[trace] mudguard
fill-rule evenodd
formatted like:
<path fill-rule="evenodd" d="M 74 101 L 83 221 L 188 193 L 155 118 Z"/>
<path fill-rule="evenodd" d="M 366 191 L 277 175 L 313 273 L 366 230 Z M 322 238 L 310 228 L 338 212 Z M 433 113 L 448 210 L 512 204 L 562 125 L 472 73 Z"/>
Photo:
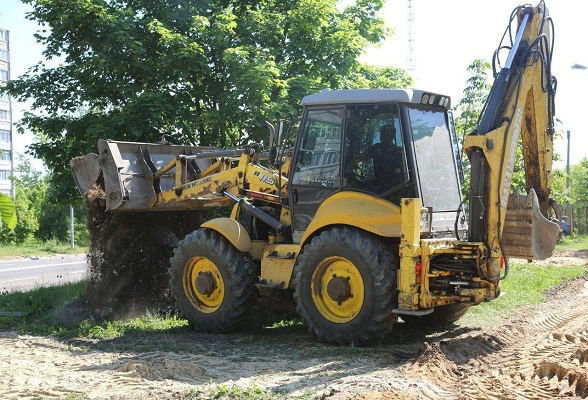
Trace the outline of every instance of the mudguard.
<path fill-rule="evenodd" d="M 244 226 L 237 221 L 231 218 L 217 218 L 206 222 L 200 226 L 203 228 L 208 228 L 216 231 L 228 240 L 237 249 L 242 252 L 249 252 L 252 248 L 252 243 L 249 235 Z"/>

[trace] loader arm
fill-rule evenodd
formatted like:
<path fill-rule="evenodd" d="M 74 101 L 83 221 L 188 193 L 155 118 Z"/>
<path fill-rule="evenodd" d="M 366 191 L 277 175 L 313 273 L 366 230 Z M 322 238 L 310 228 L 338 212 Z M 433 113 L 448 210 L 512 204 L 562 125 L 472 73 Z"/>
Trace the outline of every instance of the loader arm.
<path fill-rule="evenodd" d="M 502 255 L 534 259 L 543 259 L 550 256 L 559 235 L 559 224 L 550 220 L 552 165 L 553 154 L 555 78 L 551 75 L 552 35 L 552 24 L 545 5 L 542 1 L 537 7 L 523 6 L 514 10 L 505 37 L 513 38 L 512 45 L 501 45 L 498 49 L 511 48 L 505 65 L 495 77 L 495 81 L 480 120 L 479 129 L 466 137 L 465 148 L 471 162 L 469 241 L 485 243 L 493 261 L 488 276 L 499 276 L 500 260 Z M 524 160 L 527 196 L 513 195 L 509 198 L 518 145 L 521 145 Z M 514 18 L 517 26 L 514 37 L 510 31 Z"/>

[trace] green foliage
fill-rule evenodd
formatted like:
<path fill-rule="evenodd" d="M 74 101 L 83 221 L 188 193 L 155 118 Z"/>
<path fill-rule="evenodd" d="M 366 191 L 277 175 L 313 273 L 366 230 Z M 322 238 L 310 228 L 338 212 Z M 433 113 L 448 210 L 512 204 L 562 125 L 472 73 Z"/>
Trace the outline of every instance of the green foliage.
<path fill-rule="evenodd" d="M 52 239 L 63 242 L 70 241 L 70 205 L 62 204 L 56 201 L 56 190 L 54 186 L 48 186 L 47 193 L 42 202 L 41 211 L 39 217 L 39 229 L 35 232 L 35 237 L 43 241 L 52 240 Z M 86 245 L 89 241 L 89 234 L 86 224 L 87 210 L 81 198 L 77 198 L 73 203 L 74 213 L 74 243 L 81 245 Z"/>
<path fill-rule="evenodd" d="M 28 159 L 21 158 L 18 165 L 15 169 L 16 176 L 12 178 L 14 183 L 15 197 L 14 207 L 18 222 L 15 228 L 11 230 L 5 226 L 0 227 L 0 243 L 21 245 L 30 238 L 35 237 L 45 241 L 56 239 L 63 242 L 69 241 L 70 233 L 70 216 L 69 205 L 62 205 L 56 202 L 55 188 L 49 184 L 49 179 L 40 172 L 34 169 Z M 88 232 L 85 221 L 87 211 L 79 197 L 74 206 L 74 221 L 75 243 L 84 245 L 88 242 Z"/>
<path fill-rule="evenodd" d="M 24 243 L 25 240 L 33 236 L 38 227 L 39 199 L 43 197 L 43 187 L 30 187 L 26 188 L 19 184 L 15 184 L 16 204 L 16 208 L 18 219 L 18 223 L 14 231 L 15 235 L 13 243 L 20 244 Z"/>
<path fill-rule="evenodd" d="M 456 104 L 456 110 L 459 114 L 455 119 L 455 125 L 458 137 L 462 143 L 466 136 L 476 130 L 479 118 L 491 88 L 491 86 L 488 82 L 488 74 L 491 67 L 488 61 L 480 59 L 476 59 L 468 66 L 467 71 L 471 74 L 466 83 L 467 85 L 463 92 L 464 97 Z M 464 171 L 464 182 L 462 186 L 462 192 L 468 193 L 470 178 L 470 162 L 462 150 L 461 158 Z"/>
<path fill-rule="evenodd" d="M 588 235 L 576 235 L 574 236 L 567 236 L 563 238 L 557 243 L 556 248 L 558 250 L 579 250 L 588 251 Z"/>
<path fill-rule="evenodd" d="M 366 64 L 360 64 L 352 70 L 348 76 L 343 78 L 336 88 L 341 89 L 372 88 L 404 88 L 411 87 L 414 82 L 406 70 L 400 68 L 375 66 Z"/>
<path fill-rule="evenodd" d="M 574 230 L 582 234 L 588 233 L 588 158 L 584 157 L 579 163 L 571 166 L 570 171 L 570 199 L 573 206 L 574 214 Z"/>
<path fill-rule="evenodd" d="M 484 60 L 476 59 L 468 66 L 467 70 L 471 75 L 467 81 L 467 85 L 463 92 L 464 96 L 457 104 L 456 109 L 460 115 L 455 118 L 456 129 L 459 139 L 464 140 L 465 136 L 475 131 L 479 122 L 480 117 L 491 89 L 492 85 L 488 83 L 488 74 L 491 68 L 490 63 Z M 519 139 L 519 143 L 516 151 L 514 167 L 512 178 L 511 188 L 519 189 L 522 193 L 526 192 L 526 181 L 524 167 L 524 162 L 521 139 Z M 461 189 L 465 194 L 469 190 L 470 174 L 470 166 L 469 161 L 464 153 L 461 156 L 465 179 Z"/>
<path fill-rule="evenodd" d="M 11 231 L 4 229 L 0 230 L 0 242 L 7 244 L 8 243 L 22 244 L 27 239 L 33 236 L 38 228 L 38 218 L 42 201 L 45 196 L 46 186 L 46 181 L 39 171 L 35 171 L 28 160 L 21 158 L 18 165 L 15 169 L 15 177 L 12 178 L 14 183 L 15 195 L 15 211 L 18 221 L 16 227 Z"/>
<path fill-rule="evenodd" d="M 17 223 L 17 217 L 14 204 L 10 196 L 0 193 L 0 228 L 3 230 L 11 230 L 15 228 Z"/>
<path fill-rule="evenodd" d="M 25 240 L 25 242 L 21 244 L 3 244 L 0 248 L 0 259 L 8 257 L 13 258 L 18 257 L 42 256 L 60 254 L 80 254 L 87 253 L 88 248 L 83 246 L 76 246 L 73 250 L 70 246 L 70 243 L 60 242 L 54 239 L 47 241 L 42 241 L 33 238 Z"/>
<path fill-rule="evenodd" d="M 147 311 L 145 315 L 125 321 L 107 321 L 99 324 L 86 320 L 82 321 L 79 325 L 79 329 L 75 330 L 76 335 L 93 339 L 108 340 L 123 336 L 126 333 L 169 331 L 187 327 L 188 324 L 186 320 L 180 319 L 176 316 L 171 314 L 160 314 Z"/>
<path fill-rule="evenodd" d="M 579 163 L 571 166 L 570 171 L 570 195 L 572 203 L 579 206 L 588 206 L 588 158 L 584 157 Z"/>
<path fill-rule="evenodd" d="M 564 170 L 559 169 L 555 169 L 552 175 L 552 196 L 560 207 L 562 207 L 566 204 L 570 202 L 570 195 L 567 189 L 566 185 L 566 181 L 567 175 Z"/>
<path fill-rule="evenodd" d="M 357 0 L 341 11 L 336 0 L 191 1 L 187 0 L 22 0 L 33 7 L 28 17 L 48 27 L 36 35 L 38 41 L 47 47 L 43 54 L 49 59 L 60 57 L 63 61 L 58 67 L 50 68 L 41 63 L 33 67 L 19 79 L 9 82 L 6 90 L 20 101 L 33 100 L 33 111 L 25 114 L 20 129 L 32 130 L 40 139 L 29 147 L 31 152 L 45 161 L 51 173 L 51 181 L 57 199 L 73 198 L 75 194 L 68 163 L 72 157 L 95 151 L 97 138 L 155 142 L 165 133 L 176 143 L 225 146 L 230 147 L 260 140 L 268 135 L 263 121 L 298 116 L 299 102 L 304 95 L 327 88 L 352 87 L 343 81 L 351 73 L 366 76 L 379 70 L 359 66 L 357 59 L 367 45 L 380 42 L 388 32 L 378 12 L 383 7 L 383 0 Z M 382 69 L 382 80 L 385 85 L 397 74 L 403 85 L 409 78 L 396 69 Z"/>
<path fill-rule="evenodd" d="M 243 388 L 236 385 L 229 387 L 226 385 L 219 385 L 206 392 L 207 398 L 213 399 L 242 400 L 260 400 L 283 399 L 292 398 L 284 393 L 263 390 L 255 385 L 251 387 Z M 312 397 L 305 395 L 304 398 L 318 398 L 318 396 Z"/>

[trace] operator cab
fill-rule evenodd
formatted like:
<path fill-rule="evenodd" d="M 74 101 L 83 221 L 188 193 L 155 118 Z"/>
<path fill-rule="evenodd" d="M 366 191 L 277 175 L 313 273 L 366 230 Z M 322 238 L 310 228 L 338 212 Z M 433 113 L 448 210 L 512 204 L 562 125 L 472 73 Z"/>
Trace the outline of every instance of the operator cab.
<path fill-rule="evenodd" d="M 295 150 L 294 166 L 291 170 L 290 187 L 292 191 L 293 233 L 304 231 L 325 199 L 340 191 L 358 191 L 381 197 L 400 207 L 401 198 L 420 198 L 424 207 L 431 207 L 433 211 L 432 236 L 453 236 L 456 215 L 461 203 L 460 178 L 462 174 L 456 137 L 450 110 L 450 97 L 417 90 L 377 89 L 353 90 L 325 91 L 302 98 L 304 113 Z"/>

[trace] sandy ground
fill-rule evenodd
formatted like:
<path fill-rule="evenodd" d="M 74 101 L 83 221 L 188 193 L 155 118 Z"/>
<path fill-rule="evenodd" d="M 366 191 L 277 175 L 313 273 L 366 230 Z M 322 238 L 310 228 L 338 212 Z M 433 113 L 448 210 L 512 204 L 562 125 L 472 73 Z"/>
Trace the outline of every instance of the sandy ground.
<path fill-rule="evenodd" d="M 564 284 L 549 294 L 547 303 L 523 308 L 516 315 L 490 327 L 476 329 L 457 325 L 451 330 L 421 332 L 400 323 L 380 345 L 368 348 L 339 348 L 318 343 L 300 326 L 289 326 L 272 329 L 248 329 L 238 334 L 214 335 L 191 332 L 126 335 L 110 341 L 75 340 L 65 342 L 49 337 L 22 336 L 11 332 L 0 332 L 0 399 L 60 398 L 72 393 L 80 393 L 91 399 L 160 399 L 209 398 L 212 388 L 220 386 L 255 387 L 294 397 L 333 399 L 525 399 L 587 398 L 588 391 L 588 276 Z M 564 264 L 587 264 L 586 254 L 560 254 L 549 262 Z"/>

